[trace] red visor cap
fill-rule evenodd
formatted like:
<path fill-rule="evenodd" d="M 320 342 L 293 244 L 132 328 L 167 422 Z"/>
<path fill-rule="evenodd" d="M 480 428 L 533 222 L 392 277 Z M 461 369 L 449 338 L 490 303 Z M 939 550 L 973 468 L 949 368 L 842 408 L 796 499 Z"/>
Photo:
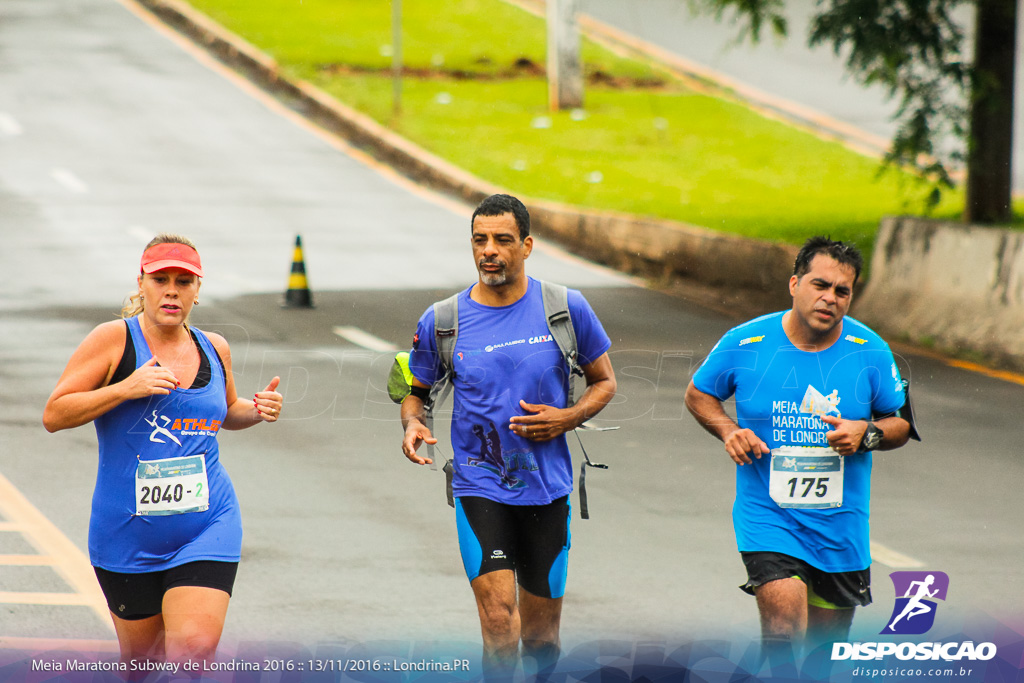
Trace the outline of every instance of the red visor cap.
<path fill-rule="evenodd" d="M 193 273 L 199 277 L 203 276 L 200 258 L 196 250 L 184 244 L 176 243 L 163 243 L 155 245 L 144 252 L 141 262 L 141 268 L 144 273 L 150 273 L 169 268 L 179 268 Z"/>

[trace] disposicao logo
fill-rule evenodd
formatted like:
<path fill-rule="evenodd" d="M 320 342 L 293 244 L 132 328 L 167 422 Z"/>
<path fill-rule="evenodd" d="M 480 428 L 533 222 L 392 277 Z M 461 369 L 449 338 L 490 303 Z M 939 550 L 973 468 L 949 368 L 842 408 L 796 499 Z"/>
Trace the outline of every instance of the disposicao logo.
<path fill-rule="evenodd" d="M 892 614 L 881 634 L 917 635 L 926 633 L 934 623 L 937 607 L 937 600 L 945 601 L 949 585 L 949 576 L 943 572 L 935 571 L 900 571 L 889 574 L 895 587 L 896 599 Z"/>
<path fill-rule="evenodd" d="M 880 635 L 920 635 L 930 630 L 934 623 L 939 600 L 945 601 L 949 586 L 949 578 L 947 574 L 937 571 L 900 571 L 889 574 L 895 587 L 896 599 L 892 613 Z M 953 642 L 879 642 L 833 643 L 831 660 L 880 660 L 893 655 L 899 660 L 938 661 L 985 661 L 994 658 L 998 652 L 996 646 L 990 642 L 975 643 L 971 641 Z"/>

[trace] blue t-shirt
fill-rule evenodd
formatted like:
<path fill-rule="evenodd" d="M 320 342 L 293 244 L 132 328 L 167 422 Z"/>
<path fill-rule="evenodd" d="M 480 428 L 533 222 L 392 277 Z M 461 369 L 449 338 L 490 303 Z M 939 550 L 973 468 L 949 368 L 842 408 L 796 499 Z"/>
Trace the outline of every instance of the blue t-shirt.
<path fill-rule="evenodd" d="M 900 375 L 889 347 L 875 332 L 850 317 L 843 318 L 840 338 L 829 348 L 819 352 L 801 351 L 790 342 L 782 327 L 783 311 L 758 318 L 731 330 L 719 341 L 692 379 L 697 389 L 720 400 L 735 396 L 738 425 L 752 430 L 772 449 L 782 446 L 827 446 L 826 433 L 832 428 L 819 418 L 827 414 L 855 421 L 897 411 L 905 401 Z M 843 501 L 840 507 L 821 509 L 782 508 L 769 497 L 770 455 L 736 469 L 737 494 L 733 510 L 733 521 L 739 550 L 780 552 L 803 560 L 825 572 L 859 571 L 870 566 L 869 512 L 871 453 L 845 456 Z"/>
<path fill-rule="evenodd" d="M 518 401 L 566 408 L 568 384 L 568 369 L 546 323 L 540 282 L 530 277 L 526 294 L 514 304 L 498 307 L 485 306 L 470 299 L 471 286 L 458 295 L 458 334 L 453 356 L 453 408 L 451 438 L 454 455 L 454 496 L 477 496 L 512 505 L 545 505 L 571 492 L 573 479 L 571 458 L 564 435 L 543 443 L 519 437 L 510 430 L 510 417 L 529 414 Z M 611 342 L 585 298 L 577 291 L 569 289 L 568 305 L 577 340 L 580 365 L 587 365 L 609 350 Z M 430 386 L 440 375 L 434 327 L 434 316 L 432 306 L 420 318 L 410 361 L 411 372 L 420 381 Z"/>

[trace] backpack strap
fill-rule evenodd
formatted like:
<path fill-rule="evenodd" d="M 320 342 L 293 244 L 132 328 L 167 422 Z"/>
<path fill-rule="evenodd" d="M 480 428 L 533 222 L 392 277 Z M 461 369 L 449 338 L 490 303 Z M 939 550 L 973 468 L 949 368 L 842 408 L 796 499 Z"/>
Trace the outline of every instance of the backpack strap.
<path fill-rule="evenodd" d="M 433 434 L 433 408 L 444 401 L 452 388 L 454 350 L 458 334 L 458 292 L 448 298 L 433 305 L 435 341 L 441 374 L 431 386 L 427 399 L 424 403 L 424 422 Z M 453 461 L 445 456 L 446 463 L 443 468 L 446 476 L 446 493 L 449 506 L 454 507 L 454 502 L 452 485 L 453 479 Z M 431 444 L 427 444 L 428 456 L 435 462 L 435 447 Z"/>
<path fill-rule="evenodd" d="M 574 380 L 576 376 L 584 377 L 584 372 L 578 362 L 577 340 L 569 311 L 567 297 L 567 288 L 562 285 L 541 281 L 544 310 L 549 330 L 557 345 L 569 370 L 568 383 L 567 406 L 572 406 L 575 402 Z"/>
<path fill-rule="evenodd" d="M 583 377 L 585 373 L 579 364 L 577 339 L 569 311 L 567 297 L 567 287 L 542 280 L 542 289 L 544 308 L 549 330 L 560 350 L 569 371 L 568 378 L 567 407 L 575 404 L 574 384 L 576 376 Z M 580 470 L 579 483 L 580 515 L 582 519 L 589 519 L 589 509 L 586 488 L 586 466 L 602 469 L 608 469 L 607 465 L 590 461 L 578 432 L 574 429 L 584 457 Z"/>

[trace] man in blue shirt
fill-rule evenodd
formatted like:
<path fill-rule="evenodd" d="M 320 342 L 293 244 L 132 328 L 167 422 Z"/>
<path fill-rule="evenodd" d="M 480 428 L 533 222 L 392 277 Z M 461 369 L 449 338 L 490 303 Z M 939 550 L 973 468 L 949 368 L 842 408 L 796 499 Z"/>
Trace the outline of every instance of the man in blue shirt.
<path fill-rule="evenodd" d="M 559 626 L 567 567 L 572 466 L 564 435 L 598 413 L 613 397 L 617 384 L 607 352 L 611 342 L 585 299 L 575 290 L 568 291 L 568 306 L 587 389 L 575 405 L 566 405 L 569 378 L 566 363 L 548 328 L 540 282 L 526 276 L 524 265 L 533 248 L 528 211 L 520 201 L 508 195 L 491 195 L 476 208 L 471 221 L 473 253 L 480 279 L 458 296 L 458 331 L 452 359 L 454 398 L 451 436 L 454 455 L 453 491 L 456 498 L 456 517 L 462 559 L 477 602 L 484 642 L 483 657 L 485 675 L 512 676 L 521 654 L 534 658 L 539 672 L 554 666 L 559 653 Z M 430 385 L 441 378 L 432 307 L 420 318 L 410 358 L 414 389 L 402 404 L 403 452 L 415 464 L 431 464 L 431 460 L 416 453 L 421 444 L 437 442 L 424 422 L 423 405 Z"/>
<path fill-rule="evenodd" d="M 740 588 L 755 595 L 761 618 L 763 651 L 767 654 L 807 637 L 813 644 L 847 638 L 856 605 L 870 605 L 869 499 L 872 451 L 895 449 L 907 443 L 912 425 L 898 414 L 907 402 L 902 381 L 889 347 L 870 329 L 846 315 L 863 262 L 855 247 L 821 237 L 809 239 L 798 254 L 789 287 L 794 302 L 790 310 L 761 317 L 732 329 L 719 341 L 688 385 L 685 403 L 700 425 L 723 442 L 736 467 L 736 495 L 733 517 L 738 547 L 747 569 L 748 582 Z M 724 410 L 721 402 L 734 395 L 737 415 L 735 422 Z"/>

